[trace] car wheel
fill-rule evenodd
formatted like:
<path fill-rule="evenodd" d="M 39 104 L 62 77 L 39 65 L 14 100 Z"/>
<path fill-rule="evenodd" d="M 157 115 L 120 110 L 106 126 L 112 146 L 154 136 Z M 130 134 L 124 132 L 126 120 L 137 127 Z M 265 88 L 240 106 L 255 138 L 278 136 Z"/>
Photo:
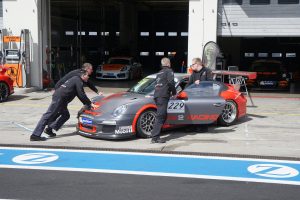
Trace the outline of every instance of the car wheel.
<path fill-rule="evenodd" d="M 0 82 L 0 102 L 2 102 L 6 101 L 9 95 L 9 88 L 7 84 L 3 82 Z"/>
<path fill-rule="evenodd" d="M 144 138 L 149 138 L 151 137 L 151 133 L 153 129 L 154 121 L 155 123 L 156 114 L 155 110 L 145 110 L 139 117 L 137 123 L 137 136 Z"/>
<path fill-rule="evenodd" d="M 236 120 L 238 115 L 238 110 L 237 106 L 235 102 L 231 100 L 227 100 L 223 112 L 222 110 L 222 114 L 219 116 L 218 121 L 219 124 L 225 126 L 229 126 L 235 123 Z"/>

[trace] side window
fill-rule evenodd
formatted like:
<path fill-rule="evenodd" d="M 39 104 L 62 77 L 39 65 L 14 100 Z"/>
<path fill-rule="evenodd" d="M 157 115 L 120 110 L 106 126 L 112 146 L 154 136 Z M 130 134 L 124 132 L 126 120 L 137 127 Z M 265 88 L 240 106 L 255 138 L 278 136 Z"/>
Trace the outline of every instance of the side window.
<path fill-rule="evenodd" d="M 178 93 L 184 90 L 186 85 L 188 81 L 188 79 L 183 79 L 176 85 L 176 89 L 177 93 Z"/>
<path fill-rule="evenodd" d="M 212 81 L 202 81 L 204 82 L 200 82 L 200 84 L 193 84 L 187 87 L 186 90 L 188 93 L 196 97 L 207 97 L 218 96 L 220 93 L 222 87 L 221 86 L 219 83 Z"/>

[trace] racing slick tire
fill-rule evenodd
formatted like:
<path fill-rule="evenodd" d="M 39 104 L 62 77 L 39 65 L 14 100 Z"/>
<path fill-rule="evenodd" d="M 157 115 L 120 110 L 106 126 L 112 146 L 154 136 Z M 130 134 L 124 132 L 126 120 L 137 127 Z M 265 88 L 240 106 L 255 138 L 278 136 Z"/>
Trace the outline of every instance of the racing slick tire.
<path fill-rule="evenodd" d="M 145 110 L 142 114 L 141 113 L 137 121 L 136 130 L 137 128 L 137 136 L 143 138 L 149 138 L 151 137 L 151 133 L 153 129 L 153 126 L 155 121 L 156 115 L 156 111 L 153 109 L 147 109 L 149 110 Z"/>
<path fill-rule="evenodd" d="M 9 95 L 9 89 L 8 85 L 4 82 L 0 82 L 0 102 L 2 102 L 6 101 Z"/>
<path fill-rule="evenodd" d="M 231 100 L 227 100 L 225 104 L 225 106 L 221 114 L 218 119 L 218 124 L 222 125 L 223 126 L 228 126 L 232 125 L 236 122 L 238 115 L 238 111 L 237 104 L 233 101 Z"/>

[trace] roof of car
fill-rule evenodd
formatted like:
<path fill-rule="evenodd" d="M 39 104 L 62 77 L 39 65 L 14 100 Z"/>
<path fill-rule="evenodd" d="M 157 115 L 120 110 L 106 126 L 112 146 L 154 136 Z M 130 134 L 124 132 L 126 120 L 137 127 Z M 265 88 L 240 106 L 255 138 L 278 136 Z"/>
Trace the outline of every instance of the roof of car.
<path fill-rule="evenodd" d="M 184 77 L 189 77 L 189 74 L 185 73 L 174 73 L 174 78 L 181 79 L 186 78 Z M 149 75 L 148 74 L 147 78 L 156 78 L 157 73 Z"/>

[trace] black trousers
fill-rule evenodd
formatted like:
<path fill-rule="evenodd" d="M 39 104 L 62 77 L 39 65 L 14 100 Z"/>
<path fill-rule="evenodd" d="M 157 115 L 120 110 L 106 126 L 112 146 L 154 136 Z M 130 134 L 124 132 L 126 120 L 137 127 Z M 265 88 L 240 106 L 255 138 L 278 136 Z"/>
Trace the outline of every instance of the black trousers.
<path fill-rule="evenodd" d="M 46 126 L 46 125 L 50 125 L 51 129 L 51 124 L 55 130 L 58 126 L 59 128 L 69 119 L 70 115 L 68 109 L 67 110 L 68 101 L 67 101 L 63 99 L 59 96 L 55 95 L 53 95 L 51 104 L 49 106 L 47 111 L 42 116 L 32 134 L 37 135 L 35 136 L 40 136 L 43 132 Z M 56 119 L 59 114 L 61 116 L 57 119 Z M 63 113 L 64 113 L 64 115 L 60 114 Z"/>
<path fill-rule="evenodd" d="M 167 109 L 169 98 L 166 97 L 162 98 L 159 97 L 154 99 L 157 107 L 157 113 L 156 118 L 153 129 L 151 134 L 152 136 L 152 138 L 158 138 L 160 135 L 161 129 L 166 120 L 167 116 Z"/>

